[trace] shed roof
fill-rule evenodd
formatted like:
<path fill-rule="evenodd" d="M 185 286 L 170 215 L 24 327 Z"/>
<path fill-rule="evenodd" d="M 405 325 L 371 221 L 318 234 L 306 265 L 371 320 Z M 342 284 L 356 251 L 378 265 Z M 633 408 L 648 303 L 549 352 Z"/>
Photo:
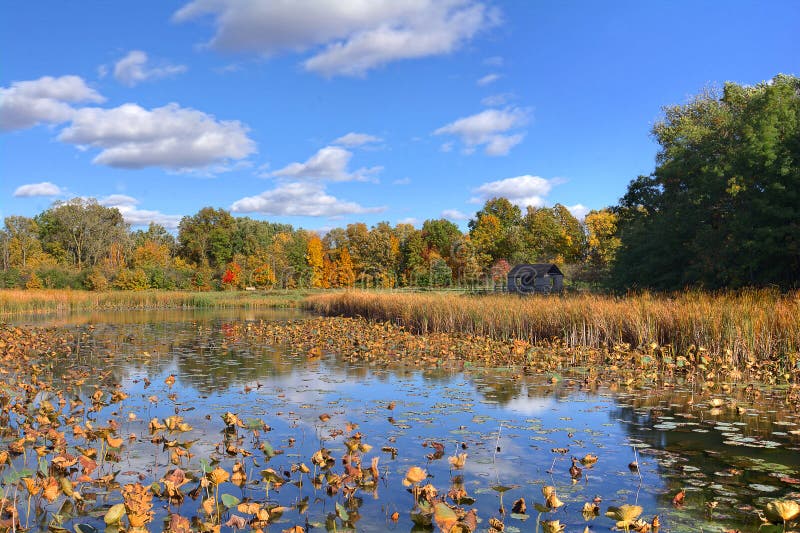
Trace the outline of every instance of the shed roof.
<path fill-rule="evenodd" d="M 523 269 L 533 268 L 536 272 L 536 277 L 542 277 L 546 275 L 558 275 L 563 276 L 563 272 L 553 263 L 538 263 L 534 264 L 520 264 L 515 266 L 507 275 L 510 277 L 516 276 L 519 270 L 525 268 Z"/>

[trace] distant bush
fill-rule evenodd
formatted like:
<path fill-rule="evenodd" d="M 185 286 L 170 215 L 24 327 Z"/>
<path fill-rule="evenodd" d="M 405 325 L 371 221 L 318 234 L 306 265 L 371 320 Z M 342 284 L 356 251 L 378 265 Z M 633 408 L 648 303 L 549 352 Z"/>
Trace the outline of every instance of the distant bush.
<path fill-rule="evenodd" d="M 23 281 L 21 273 L 18 269 L 14 268 L 10 268 L 4 271 L 0 271 L 0 288 L 10 289 L 13 288 L 21 288 L 23 285 Z"/>

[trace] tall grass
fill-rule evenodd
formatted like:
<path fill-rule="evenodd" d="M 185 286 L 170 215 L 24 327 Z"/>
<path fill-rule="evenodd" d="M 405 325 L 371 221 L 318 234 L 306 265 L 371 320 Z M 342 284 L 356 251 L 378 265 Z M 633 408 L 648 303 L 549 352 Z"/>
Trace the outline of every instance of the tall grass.
<path fill-rule="evenodd" d="M 763 289 L 732 293 L 685 292 L 669 296 L 646 294 L 618 297 L 594 295 L 542 296 L 517 297 L 508 295 L 477 296 L 437 294 L 382 294 L 359 291 L 313 295 L 303 302 L 304 307 L 326 315 L 362 316 L 370 320 L 393 321 L 419 333 L 448 332 L 482 335 L 500 339 L 518 338 L 535 342 L 558 339 L 570 346 L 601 348 L 625 342 L 635 347 L 656 343 L 661 346 L 670 345 L 678 356 L 695 346 L 736 365 L 745 364 L 749 358 L 788 357 L 792 364 L 796 364 L 800 343 L 800 292 L 784 294 Z"/>
<path fill-rule="evenodd" d="M 295 307 L 307 293 L 300 291 L 255 292 L 251 291 L 217 292 L 145 291 L 116 291 L 98 292 L 63 290 L 0 290 L 0 316 L 83 311 L 139 309 L 258 308 Z"/>

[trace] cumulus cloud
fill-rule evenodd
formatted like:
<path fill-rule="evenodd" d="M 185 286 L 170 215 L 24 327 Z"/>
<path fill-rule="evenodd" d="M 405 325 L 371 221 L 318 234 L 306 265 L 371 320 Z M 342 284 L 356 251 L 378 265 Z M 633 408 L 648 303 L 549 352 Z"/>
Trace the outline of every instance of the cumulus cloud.
<path fill-rule="evenodd" d="M 88 102 L 99 103 L 105 100 L 99 93 L 87 86 L 82 78 L 72 75 L 57 77 L 46 76 L 39 79 L 12 83 L 10 87 L 0 88 L 0 130 L 7 131 L 28 128 L 41 123 L 56 124 L 68 121 L 73 117 L 75 110 L 71 104 Z"/>
<path fill-rule="evenodd" d="M 489 199 L 496 197 L 506 197 L 510 202 L 523 208 L 529 206 L 540 207 L 544 205 L 544 198 L 550 191 L 553 185 L 553 181 L 536 176 L 525 175 L 484 183 L 472 191 L 477 195 L 470 200 L 474 203 L 482 203 Z"/>
<path fill-rule="evenodd" d="M 408 224 L 413 226 L 417 226 L 419 223 L 419 219 L 418 219 L 414 217 L 407 217 L 397 221 L 398 224 Z"/>
<path fill-rule="evenodd" d="M 63 190 L 58 186 L 50 182 L 43 182 L 39 183 L 27 184 L 17 187 L 13 194 L 14 197 L 28 197 L 51 196 L 57 196 L 63 193 Z"/>
<path fill-rule="evenodd" d="M 117 194 L 113 194 L 100 199 L 98 203 L 103 206 L 117 208 L 122 215 L 125 222 L 134 226 L 144 226 L 148 225 L 152 222 L 163 226 L 169 229 L 176 229 L 182 217 L 181 215 L 169 215 L 153 210 L 144 210 L 137 207 L 140 202 L 137 199 L 127 195 Z"/>
<path fill-rule="evenodd" d="M 123 168 L 140 168 L 156 166 L 177 170 L 198 169 L 232 160 L 243 159 L 256 151 L 255 144 L 247 135 L 247 128 L 238 121 L 219 121 L 206 113 L 172 104 L 150 110 L 128 103 L 112 109 L 84 108 L 75 111 L 70 124 L 59 135 L 60 141 L 101 149 L 100 153 L 92 160 L 97 164 Z"/>
<path fill-rule="evenodd" d="M 395 0 L 374 0 L 366 2 L 343 2 L 335 0 L 297 0 L 290 2 L 260 2 L 233 0 L 193 0 L 175 13 L 174 20 L 182 22 L 210 15 L 215 21 L 216 33 L 208 45 L 216 50 L 239 52 L 253 52 L 267 56 L 285 51 L 302 52 L 311 51 L 312 55 L 302 63 L 306 70 L 327 76 L 343 75 L 361 76 L 371 69 L 396 61 L 451 53 L 484 29 L 499 22 L 498 11 L 474 0 L 417 0 L 410 2 L 399 2 Z"/>
<path fill-rule="evenodd" d="M 446 219 L 456 221 L 460 221 L 465 220 L 469 218 L 466 214 L 456 209 L 447 209 L 442 211 L 441 216 Z"/>
<path fill-rule="evenodd" d="M 122 84 L 132 87 L 142 82 L 176 75 L 184 72 L 188 69 L 183 65 L 171 65 L 167 64 L 157 67 L 148 67 L 148 54 L 139 50 L 133 50 L 115 64 L 114 69 L 114 77 Z"/>
<path fill-rule="evenodd" d="M 368 144 L 381 142 L 383 139 L 379 137 L 367 134 L 351 132 L 334 140 L 332 144 L 350 147 L 356 147 Z"/>
<path fill-rule="evenodd" d="M 571 206 L 567 206 L 567 208 L 573 216 L 579 220 L 583 220 L 590 210 L 590 209 L 582 204 L 579 203 Z"/>
<path fill-rule="evenodd" d="M 364 207 L 354 202 L 340 200 L 327 193 L 323 185 L 311 182 L 292 182 L 279 185 L 274 189 L 266 191 L 256 196 L 246 197 L 236 201 L 231 205 L 231 211 L 239 213 L 250 213 L 254 212 L 277 216 L 298 216 L 331 217 L 354 214 L 374 213 L 383 211 L 385 207 Z"/>
<path fill-rule="evenodd" d="M 518 108 L 509 108 L 507 109 L 489 109 L 467 117 L 461 118 L 434 131 L 435 135 L 454 135 L 459 137 L 465 146 L 465 151 L 470 154 L 477 146 L 484 146 L 485 154 L 496 156 L 507 155 L 512 148 L 523 140 L 524 133 L 507 134 L 511 130 L 517 129 L 528 123 L 528 111 Z"/>
<path fill-rule="evenodd" d="M 495 73 L 491 73 L 478 79 L 476 83 L 480 86 L 485 86 L 490 84 L 498 80 L 501 76 Z"/>
<path fill-rule="evenodd" d="M 271 176 L 294 179 L 307 179 L 324 180 L 340 182 L 345 181 L 370 181 L 375 173 L 380 172 L 383 167 L 361 168 L 349 173 L 347 167 L 353 153 L 340 147 L 334 146 L 328 146 L 321 149 L 305 162 L 294 162 L 281 169 L 272 172 Z"/>

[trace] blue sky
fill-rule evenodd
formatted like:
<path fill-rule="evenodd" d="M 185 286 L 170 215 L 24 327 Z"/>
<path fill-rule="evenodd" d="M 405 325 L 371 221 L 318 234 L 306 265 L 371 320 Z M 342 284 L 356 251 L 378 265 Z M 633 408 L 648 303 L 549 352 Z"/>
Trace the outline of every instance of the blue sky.
<path fill-rule="evenodd" d="M 0 21 L 0 216 L 37 214 L 56 201 L 82 195 L 119 208 L 133 226 L 155 221 L 173 229 L 181 217 L 210 205 L 243 215 L 322 230 L 356 221 L 421 224 L 424 219 L 446 217 L 463 226 L 486 198 L 502 194 L 522 206 L 563 203 L 578 213 L 615 204 L 632 178 L 653 171 L 656 148 L 648 133 L 664 105 L 682 103 L 705 87 L 731 81 L 753 85 L 778 73 L 800 74 L 800 1 L 625 1 L 495 2 L 479 0 L 298 0 L 291 2 L 228 0 L 195 0 L 179 2 L 2 2 Z"/>

